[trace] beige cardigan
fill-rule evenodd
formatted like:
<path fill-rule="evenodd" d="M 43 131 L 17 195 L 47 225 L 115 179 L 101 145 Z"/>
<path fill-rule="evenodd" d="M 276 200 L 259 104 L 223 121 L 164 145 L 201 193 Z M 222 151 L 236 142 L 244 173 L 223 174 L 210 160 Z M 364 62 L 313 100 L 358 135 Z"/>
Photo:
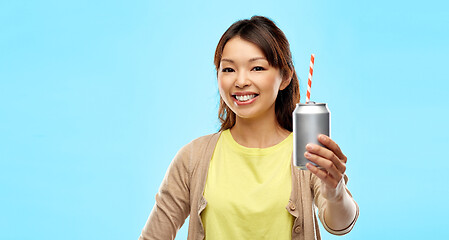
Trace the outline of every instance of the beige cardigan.
<path fill-rule="evenodd" d="M 195 240 L 204 239 L 204 230 L 200 215 L 206 207 L 207 203 L 203 195 L 209 164 L 221 132 L 197 138 L 179 150 L 168 169 L 156 197 L 156 202 L 138 240 L 169 239 L 174 239 L 177 232 L 183 224 L 186 218 L 190 215 L 188 234 L 188 240 Z M 324 221 L 323 214 L 326 200 L 320 195 L 320 180 L 308 171 L 300 170 L 293 166 L 292 160 L 292 189 L 290 199 L 286 209 L 295 219 L 292 230 L 292 239 L 311 240 L 321 239 L 314 206 L 318 207 L 320 220 L 327 231 L 336 235 L 342 235 L 347 233 L 353 228 L 359 213 L 358 205 L 355 219 L 347 228 L 337 231 L 330 229 Z M 344 181 L 347 182 L 347 176 Z"/>

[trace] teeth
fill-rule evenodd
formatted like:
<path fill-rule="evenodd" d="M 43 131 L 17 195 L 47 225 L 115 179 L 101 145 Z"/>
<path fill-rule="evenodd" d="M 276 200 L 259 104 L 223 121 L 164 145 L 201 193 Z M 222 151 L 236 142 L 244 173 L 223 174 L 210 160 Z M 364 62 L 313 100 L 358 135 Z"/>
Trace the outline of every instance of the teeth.
<path fill-rule="evenodd" d="M 257 95 L 253 94 L 251 95 L 242 95 L 240 96 L 236 95 L 235 98 L 239 101 L 247 101 L 255 97 Z"/>

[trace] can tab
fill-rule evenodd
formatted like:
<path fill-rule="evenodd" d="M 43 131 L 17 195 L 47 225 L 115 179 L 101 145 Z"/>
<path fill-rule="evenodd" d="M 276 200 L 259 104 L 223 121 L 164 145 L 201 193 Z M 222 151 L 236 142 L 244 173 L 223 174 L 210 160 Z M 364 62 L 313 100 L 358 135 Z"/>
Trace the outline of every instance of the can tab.
<path fill-rule="evenodd" d="M 308 101 L 310 102 L 306 102 L 306 104 L 315 104 L 315 102 L 313 101 Z"/>

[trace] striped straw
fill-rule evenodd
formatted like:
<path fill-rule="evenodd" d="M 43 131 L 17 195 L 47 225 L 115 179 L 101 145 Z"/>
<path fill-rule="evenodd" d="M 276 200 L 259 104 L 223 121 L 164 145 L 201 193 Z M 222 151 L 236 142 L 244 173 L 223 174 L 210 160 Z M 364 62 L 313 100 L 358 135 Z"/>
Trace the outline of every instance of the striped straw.
<path fill-rule="evenodd" d="M 308 84 L 306 98 L 306 102 L 307 104 L 310 100 L 310 93 L 312 81 L 313 70 L 314 64 L 314 60 L 315 56 L 313 53 L 311 56 L 309 72 L 308 79 Z"/>

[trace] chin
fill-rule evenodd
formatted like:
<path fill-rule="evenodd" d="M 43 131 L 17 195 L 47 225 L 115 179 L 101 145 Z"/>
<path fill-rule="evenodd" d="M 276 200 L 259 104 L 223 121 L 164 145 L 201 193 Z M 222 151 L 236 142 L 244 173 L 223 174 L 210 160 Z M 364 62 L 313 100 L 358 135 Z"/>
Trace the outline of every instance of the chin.
<path fill-rule="evenodd" d="M 234 110 L 234 112 L 236 115 L 236 117 L 244 119 L 249 119 L 256 118 L 261 115 L 253 112 L 245 112 L 239 111 L 235 112 Z"/>

